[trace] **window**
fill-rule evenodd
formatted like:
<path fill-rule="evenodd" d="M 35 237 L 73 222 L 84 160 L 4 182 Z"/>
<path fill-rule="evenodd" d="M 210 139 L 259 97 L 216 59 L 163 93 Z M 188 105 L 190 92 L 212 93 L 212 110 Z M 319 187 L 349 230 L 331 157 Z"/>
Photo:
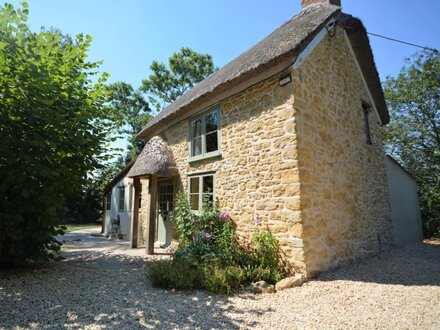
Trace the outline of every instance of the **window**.
<path fill-rule="evenodd" d="M 364 101 L 362 101 L 362 105 L 364 116 L 365 129 L 366 139 L 367 144 L 372 144 L 371 137 L 370 127 L 369 114 L 369 110 L 371 107 L 369 104 Z"/>
<path fill-rule="evenodd" d="M 215 178 L 214 173 L 208 173 L 210 174 L 205 174 L 190 176 L 188 180 L 188 186 L 189 184 L 188 190 L 190 206 L 193 211 L 200 211 L 202 207 L 203 198 L 208 198 L 212 202 L 214 202 L 214 190 Z"/>
<path fill-rule="evenodd" d="M 106 197 L 106 208 L 104 209 L 108 210 L 111 210 L 111 193 L 108 193 Z"/>
<path fill-rule="evenodd" d="M 118 209 L 119 211 L 123 211 L 124 210 L 125 202 L 125 188 L 124 186 L 120 186 L 119 188 L 118 186 L 119 192 Z"/>
<path fill-rule="evenodd" d="M 200 116 L 190 120 L 189 144 L 190 154 L 190 160 L 195 160 L 220 155 L 220 113 L 218 107 L 213 110 L 207 112 Z"/>

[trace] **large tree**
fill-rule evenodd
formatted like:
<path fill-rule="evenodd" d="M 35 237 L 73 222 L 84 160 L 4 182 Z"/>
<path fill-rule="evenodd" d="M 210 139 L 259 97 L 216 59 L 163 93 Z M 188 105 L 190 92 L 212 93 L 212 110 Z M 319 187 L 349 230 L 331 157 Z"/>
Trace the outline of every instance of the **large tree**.
<path fill-rule="evenodd" d="M 118 132 L 128 137 L 129 141 L 126 157 L 127 162 L 137 155 L 142 149 L 144 144 L 140 141 L 135 140 L 136 135 L 151 118 L 149 105 L 139 90 L 135 90 L 130 84 L 123 82 L 116 82 L 108 86 L 109 93 L 108 108 Z"/>
<path fill-rule="evenodd" d="M 407 64 L 396 78 L 387 78 L 384 89 L 391 116 L 390 124 L 384 128 L 384 135 L 388 152 L 401 161 L 406 168 L 414 175 L 418 182 L 424 225 L 424 232 L 426 236 L 435 236 L 440 237 L 440 54 L 429 51 L 425 51 L 416 54 L 411 60 L 407 59 Z"/>
<path fill-rule="evenodd" d="M 81 34 L 71 39 L 54 30 L 32 33 L 26 23 L 28 16 L 27 4 L 23 3 L 21 8 L 16 9 L 9 3 L 0 8 L 0 198 L 0 262 L 19 262 L 28 259 L 46 258 L 59 249 L 59 244 L 52 236 L 59 233 L 57 212 L 64 207 L 66 195 L 87 183 L 89 173 L 104 162 L 107 137 L 106 113 L 103 109 L 105 89 L 103 83 L 104 77 L 96 77 L 99 64 L 87 61 L 87 54 L 92 38 Z"/>
<path fill-rule="evenodd" d="M 211 74 L 216 70 L 212 56 L 208 54 L 202 54 L 194 51 L 184 46 L 180 51 L 175 53 L 169 58 L 168 67 L 164 64 L 156 61 L 153 61 L 150 67 L 153 73 L 146 79 L 142 81 L 142 85 L 141 89 L 149 96 L 150 103 L 159 111 L 165 106 L 173 102 L 196 84 Z"/>

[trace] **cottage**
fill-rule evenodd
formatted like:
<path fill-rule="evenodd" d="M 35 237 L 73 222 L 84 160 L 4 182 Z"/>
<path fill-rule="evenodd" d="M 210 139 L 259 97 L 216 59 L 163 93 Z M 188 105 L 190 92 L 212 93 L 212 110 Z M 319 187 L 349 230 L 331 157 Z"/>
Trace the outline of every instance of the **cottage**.
<path fill-rule="evenodd" d="M 340 0 L 302 0 L 302 11 L 256 45 L 204 80 L 166 108 L 143 128 L 137 137 L 149 141 L 128 174 L 133 180 L 136 195 L 142 193 L 140 212 L 133 212 L 131 246 L 146 245 L 147 253 L 154 253 L 154 243 L 159 240 L 168 245 L 174 234 L 170 215 L 173 209 L 173 195 L 183 189 L 188 195 L 193 211 L 200 209 L 203 196 L 207 194 L 218 201 L 221 209 L 230 212 L 240 235 L 253 233 L 256 219 L 268 227 L 278 240 L 287 260 L 296 269 L 310 276 L 346 261 L 377 253 L 392 242 L 392 225 L 384 154 L 379 128 L 390 120 L 365 28 L 360 20 L 341 12 Z M 138 208 L 139 200 L 134 198 L 134 209 Z"/>
<path fill-rule="evenodd" d="M 104 204 L 102 224 L 102 233 L 111 238 L 130 239 L 131 235 L 131 224 L 133 208 L 133 204 L 132 200 L 134 195 L 133 180 L 127 176 L 128 172 L 134 164 L 135 160 L 133 160 L 126 165 L 104 189 Z"/>

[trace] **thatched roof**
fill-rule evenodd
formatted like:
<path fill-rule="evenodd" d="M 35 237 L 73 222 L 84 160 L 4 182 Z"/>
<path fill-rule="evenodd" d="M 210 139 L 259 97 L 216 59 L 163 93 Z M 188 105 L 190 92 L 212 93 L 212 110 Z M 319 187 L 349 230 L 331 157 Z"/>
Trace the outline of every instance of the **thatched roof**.
<path fill-rule="evenodd" d="M 374 60 L 373 54 L 365 27 L 359 19 L 347 14 L 341 14 L 341 21 L 342 25 L 346 31 L 349 40 L 362 71 L 382 121 L 383 125 L 389 123 L 390 119 L 379 76 Z"/>
<path fill-rule="evenodd" d="M 340 7 L 328 4 L 310 5 L 268 36 L 225 66 L 209 76 L 164 109 L 142 129 L 136 138 L 143 139 L 148 138 L 165 124 L 179 117 L 187 111 L 230 89 L 289 58 L 294 58 L 302 51 L 331 18 L 339 19 L 341 15 Z M 366 38 L 367 43 L 361 38 L 350 38 L 354 49 L 364 73 L 369 73 L 375 66 L 366 34 L 361 22 L 361 28 L 356 28 L 351 35 L 358 33 Z M 379 93 L 372 93 L 384 124 L 388 122 L 388 110 L 383 105 L 385 101 L 383 95 Z M 381 90 L 380 83 L 374 72 L 366 77 L 367 83 L 371 89 Z M 356 42 L 360 42 L 357 48 Z"/>
<path fill-rule="evenodd" d="M 171 152 L 166 143 L 162 138 L 155 136 L 149 140 L 137 158 L 136 161 L 128 173 L 128 177 L 136 177 L 149 175 L 168 176 L 172 176 L 177 174 L 177 169 Z"/>

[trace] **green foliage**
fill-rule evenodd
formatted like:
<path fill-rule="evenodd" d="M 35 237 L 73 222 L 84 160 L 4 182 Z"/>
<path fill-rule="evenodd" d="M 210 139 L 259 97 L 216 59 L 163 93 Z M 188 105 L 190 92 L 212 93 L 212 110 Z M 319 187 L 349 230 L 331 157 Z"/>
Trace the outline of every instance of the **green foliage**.
<path fill-rule="evenodd" d="M 241 268 L 237 266 L 229 266 L 221 267 L 215 264 L 208 264 L 203 265 L 201 269 L 203 274 L 203 288 L 213 293 L 224 294 L 229 294 L 241 288 L 243 282 L 245 278 L 245 271 Z"/>
<path fill-rule="evenodd" d="M 153 73 L 146 79 L 142 81 L 142 90 L 149 95 L 149 102 L 159 111 L 165 106 L 173 102 L 196 84 L 201 81 L 216 70 L 213 61 L 212 56 L 208 54 L 200 54 L 184 46 L 180 51 L 175 53 L 169 58 L 168 67 L 165 64 L 153 61 L 150 68 Z"/>
<path fill-rule="evenodd" d="M 191 212 L 185 194 L 181 193 L 177 197 L 175 224 L 179 231 L 179 247 L 173 256 L 173 260 L 153 267 L 154 270 L 150 273 L 153 283 L 158 286 L 172 288 L 202 288 L 215 293 L 228 294 L 240 288 L 247 283 L 262 280 L 275 283 L 287 275 L 286 267 L 282 262 L 276 239 L 271 233 L 258 228 L 252 237 L 252 241 L 246 240 L 240 243 L 235 231 L 230 215 L 226 212 L 220 213 L 217 207 L 213 205 L 208 199 L 204 199 L 202 210 L 200 214 L 196 215 Z M 182 286 L 180 274 L 184 271 L 190 272 L 189 278 L 197 278 L 197 280 L 188 280 Z M 186 266 L 186 270 L 182 269 L 182 264 Z M 169 275 L 164 275 L 165 271 Z"/>
<path fill-rule="evenodd" d="M 27 259 L 47 259 L 54 255 L 50 251 L 58 251 L 60 244 L 52 236 L 59 234 L 57 213 L 64 208 L 66 195 L 75 192 L 88 181 L 87 175 L 107 159 L 106 152 L 108 117 L 102 106 L 105 99 L 104 81 L 106 76 L 91 78 L 97 75 L 98 63 L 87 61 L 87 54 L 92 38 L 81 34 L 72 39 L 55 30 L 32 33 L 27 25 L 28 13 L 27 4 L 23 3 L 21 8 L 16 9 L 9 3 L 0 8 L 0 141 L 0 216 L 0 263 L 22 262 Z"/>
<path fill-rule="evenodd" d="M 384 90 L 391 116 L 390 124 L 384 127 L 383 131 L 387 152 L 400 161 L 406 169 L 410 171 L 416 179 L 418 184 L 423 218 L 424 232 L 426 237 L 436 236 L 440 238 L 440 56 L 432 52 L 425 51 L 416 54 L 412 60 L 407 60 L 407 64 L 396 78 L 388 77 L 384 85 Z"/>
<path fill-rule="evenodd" d="M 179 244 L 182 248 L 191 244 L 196 234 L 195 217 L 193 213 L 191 212 L 187 198 L 184 192 L 179 192 L 176 197 L 176 210 L 173 218 L 174 222 L 175 228 L 179 236 Z"/>
<path fill-rule="evenodd" d="M 200 269 L 182 259 L 177 259 L 175 260 L 160 260 L 148 263 L 149 273 L 150 271 L 150 277 L 154 286 L 163 288 L 182 289 L 196 289 L 201 287 L 202 279 L 203 275 Z"/>
<path fill-rule="evenodd" d="M 108 112 L 111 114 L 113 122 L 119 133 L 129 137 L 128 160 L 133 159 L 142 149 L 145 144 L 141 141 L 136 141 L 135 137 L 151 118 L 150 109 L 148 103 L 144 98 L 141 92 L 135 90 L 130 84 L 122 82 L 116 82 L 107 86 L 108 90 Z"/>

